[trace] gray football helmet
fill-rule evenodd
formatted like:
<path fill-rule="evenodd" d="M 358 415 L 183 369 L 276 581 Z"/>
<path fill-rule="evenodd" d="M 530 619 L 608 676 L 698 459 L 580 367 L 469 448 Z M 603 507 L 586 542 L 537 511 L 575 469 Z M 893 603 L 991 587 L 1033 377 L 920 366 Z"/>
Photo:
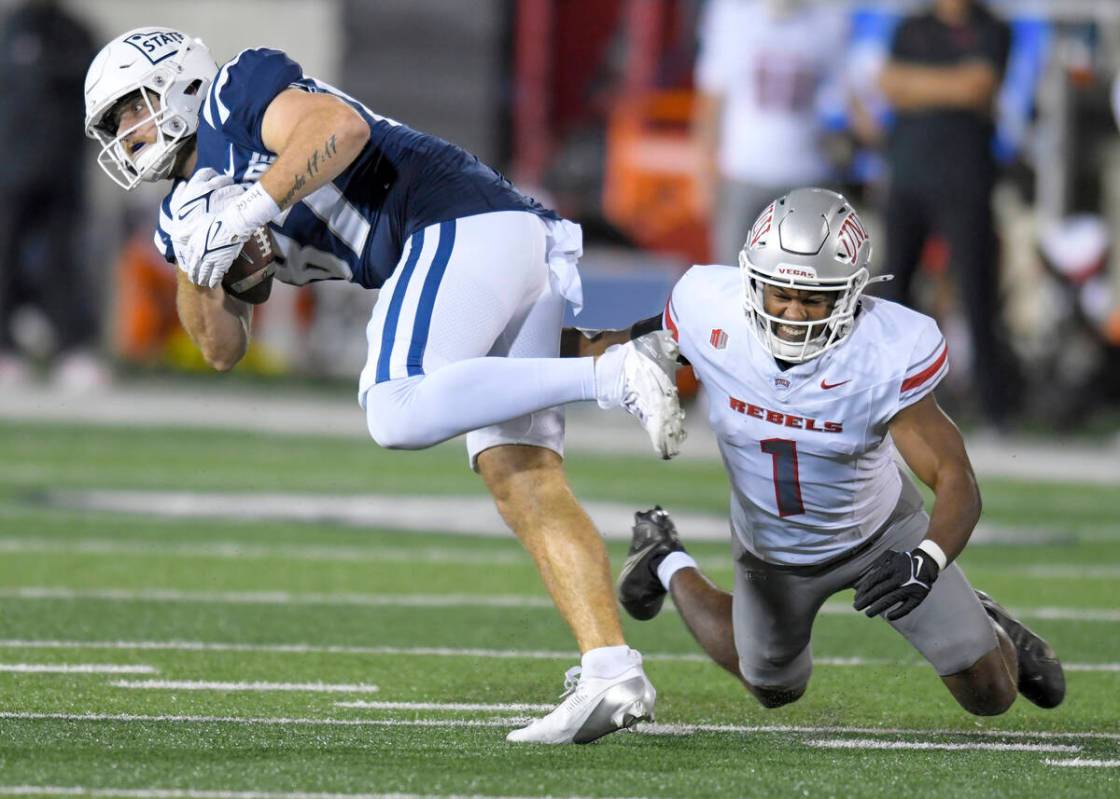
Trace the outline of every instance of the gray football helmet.
<path fill-rule="evenodd" d="M 756 220 L 739 255 L 739 260 L 745 295 L 745 310 L 750 326 L 760 341 L 775 358 L 795 363 L 807 361 L 840 344 L 852 331 L 859 297 L 868 283 L 890 278 L 885 276 L 871 280 L 868 269 L 872 248 L 868 233 L 848 201 L 839 193 L 819 188 L 796 189 L 771 203 Z M 830 316 L 818 321 L 791 321 L 768 314 L 764 306 L 764 288 L 767 284 L 796 290 L 835 293 L 836 297 Z M 776 324 L 807 329 L 801 341 L 790 341 L 780 338 L 775 330 Z"/>

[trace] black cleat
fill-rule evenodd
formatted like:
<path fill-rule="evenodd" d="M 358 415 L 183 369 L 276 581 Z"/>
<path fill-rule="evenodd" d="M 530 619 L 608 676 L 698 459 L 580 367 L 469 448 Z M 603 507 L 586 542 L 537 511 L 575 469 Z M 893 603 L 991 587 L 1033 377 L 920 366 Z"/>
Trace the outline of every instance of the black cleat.
<path fill-rule="evenodd" d="M 656 569 L 665 556 L 675 551 L 684 551 L 673 523 L 668 514 L 659 505 L 649 510 L 635 513 L 635 523 L 632 529 L 632 538 L 627 558 L 619 575 L 618 586 L 619 601 L 630 616 L 641 621 L 654 618 L 660 610 L 667 592 L 657 576 Z"/>
<path fill-rule="evenodd" d="M 1046 709 L 1057 707 L 1064 699 L 1066 688 L 1064 673 L 1060 661 L 1051 645 L 1009 614 L 1007 610 L 984 592 L 977 590 L 976 594 L 988 615 L 1003 629 L 1015 647 L 1018 657 L 1018 689 L 1020 694 L 1039 707 Z"/>

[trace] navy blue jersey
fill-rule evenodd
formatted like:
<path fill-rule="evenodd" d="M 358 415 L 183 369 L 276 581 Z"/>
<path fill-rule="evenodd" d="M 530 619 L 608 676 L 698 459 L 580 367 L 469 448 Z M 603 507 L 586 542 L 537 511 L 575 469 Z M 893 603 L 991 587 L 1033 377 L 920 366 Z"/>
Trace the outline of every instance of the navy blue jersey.
<path fill-rule="evenodd" d="M 197 169 L 210 168 L 241 183 L 255 183 L 277 157 L 261 141 L 262 120 L 267 107 L 279 93 L 290 87 L 313 93 L 329 93 L 345 101 L 367 121 L 371 137 L 355 161 L 335 179 L 297 203 L 270 224 L 283 264 L 278 261 L 277 278 L 295 285 L 326 279 L 347 279 L 368 288 L 379 288 L 394 271 L 408 236 L 434 223 L 494 211 L 524 211 L 555 220 L 557 215 L 516 190 L 508 180 L 459 147 L 376 114 L 346 94 L 318 80 L 304 76 L 301 67 L 277 49 L 246 49 L 220 69 L 204 103 L 197 135 Z M 154 242 L 170 262 L 174 259 L 169 231 L 172 196 L 186 180 L 178 179 L 163 202 Z"/>

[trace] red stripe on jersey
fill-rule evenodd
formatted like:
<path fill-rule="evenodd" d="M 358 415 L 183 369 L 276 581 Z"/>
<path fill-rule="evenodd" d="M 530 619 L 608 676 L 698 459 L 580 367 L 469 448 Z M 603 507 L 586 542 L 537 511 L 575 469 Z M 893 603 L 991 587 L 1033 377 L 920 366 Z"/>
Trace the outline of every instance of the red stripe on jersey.
<path fill-rule="evenodd" d="M 665 326 L 671 333 L 675 341 L 679 342 L 679 332 L 677 324 L 673 317 L 671 305 L 671 296 L 666 304 L 663 315 Z"/>
<path fill-rule="evenodd" d="M 931 378 L 941 369 L 947 358 L 947 345 L 943 344 L 940 355 L 936 359 L 931 365 L 922 371 L 903 381 L 900 389 L 900 393 L 905 393 L 920 386 Z"/>

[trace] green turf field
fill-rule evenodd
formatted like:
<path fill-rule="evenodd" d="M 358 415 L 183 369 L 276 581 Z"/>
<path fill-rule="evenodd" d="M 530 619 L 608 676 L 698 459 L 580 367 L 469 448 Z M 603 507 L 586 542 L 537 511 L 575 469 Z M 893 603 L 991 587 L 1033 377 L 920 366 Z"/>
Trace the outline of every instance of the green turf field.
<path fill-rule="evenodd" d="M 702 656 L 672 611 L 648 623 L 627 622 L 628 641 L 647 655 L 647 670 L 658 689 L 658 724 L 583 747 L 511 746 L 504 733 L 557 700 L 565 669 L 577 661 L 571 639 L 546 599 L 531 565 L 512 539 L 445 535 L 435 514 L 426 535 L 340 524 L 168 518 L 160 513 L 95 512 L 56 505 L 57 497 L 102 489 L 185 492 L 481 496 L 458 444 L 420 453 L 387 453 L 361 441 L 185 431 L 139 431 L 1 423 L 0 433 L 0 796 L 130 796 L 139 799 L 258 799 L 309 794 L 654 797 L 914 796 L 1099 797 L 1120 795 L 1120 489 L 985 481 L 985 523 L 1006 531 L 1001 542 L 972 546 L 961 561 L 969 576 L 1053 642 L 1069 668 L 1069 697 L 1059 710 L 1044 712 L 1021 700 L 1003 717 L 979 720 L 960 711 L 930 669 L 883 623 L 845 612 L 843 595 L 819 618 L 814 637 L 816 668 L 807 696 L 791 707 L 765 712 Z M 576 456 L 569 467 L 581 498 L 717 513 L 726 507 L 726 482 L 719 464 Z M 728 586 L 727 545 L 703 542 L 689 547 L 716 580 Z M 621 565 L 624 543 L 610 544 L 614 570 Z"/>

